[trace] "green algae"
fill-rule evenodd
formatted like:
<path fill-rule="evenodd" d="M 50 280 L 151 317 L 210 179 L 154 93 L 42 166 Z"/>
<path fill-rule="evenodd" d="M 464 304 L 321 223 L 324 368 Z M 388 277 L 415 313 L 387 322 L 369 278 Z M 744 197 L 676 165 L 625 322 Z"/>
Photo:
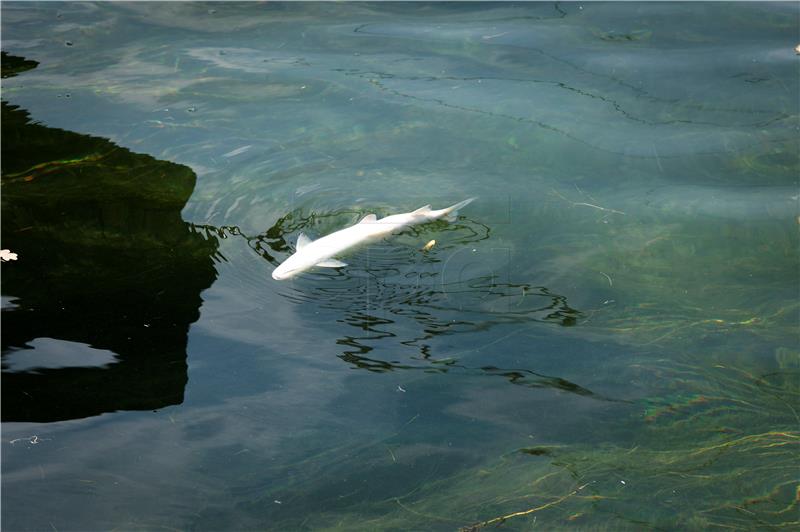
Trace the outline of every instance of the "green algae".
<path fill-rule="evenodd" d="M 763 378 L 740 369 L 709 365 L 698 366 L 665 364 L 640 366 L 638 370 L 671 381 L 674 395 L 657 400 L 643 400 L 636 444 L 624 448 L 610 442 L 589 446 L 577 444 L 528 446 L 419 485 L 408 493 L 369 502 L 350 501 L 334 513 L 306 512 L 277 522 L 280 526 L 332 530 L 402 529 L 469 530 L 499 526 L 514 530 L 536 525 L 549 529 L 634 530 L 644 528 L 679 527 L 692 530 L 719 527 L 748 531 L 753 526 L 787 530 L 797 526 L 799 446 L 798 419 L 792 405 L 800 395 L 796 373 L 779 372 L 781 379 L 767 383 Z M 349 450 L 375 467 L 384 455 L 387 469 L 408 461 L 408 452 L 395 435 Z"/>

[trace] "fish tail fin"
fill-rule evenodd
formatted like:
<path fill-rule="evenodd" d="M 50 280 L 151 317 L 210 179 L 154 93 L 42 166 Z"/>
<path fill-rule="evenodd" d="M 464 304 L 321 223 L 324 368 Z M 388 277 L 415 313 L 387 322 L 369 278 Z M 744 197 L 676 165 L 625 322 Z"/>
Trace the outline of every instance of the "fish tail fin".
<path fill-rule="evenodd" d="M 442 217 L 446 220 L 450 222 L 455 221 L 457 218 L 459 210 L 472 202 L 478 198 L 474 197 L 471 197 L 442 210 L 443 215 Z"/>

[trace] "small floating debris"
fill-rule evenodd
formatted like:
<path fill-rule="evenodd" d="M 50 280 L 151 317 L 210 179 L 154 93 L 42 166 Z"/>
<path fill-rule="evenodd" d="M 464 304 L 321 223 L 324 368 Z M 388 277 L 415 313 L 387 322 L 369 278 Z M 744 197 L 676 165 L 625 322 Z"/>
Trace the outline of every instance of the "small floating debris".
<path fill-rule="evenodd" d="M 4 262 L 18 259 L 18 255 L 17 254 L 12 252 L 8 249 L 3 249 L 1 250 L 0 251 L 0 261 Z"/>
<path fill-rule="evenodd" d="M 434 240 L 430 240 L 424 247 L 423 245 L 422 251 L 428 251 L 434 247 L 436 243 L 436 242 L 435 238 Z"/>
<path fill-rule="evenodd" d="M 20 441 L 24 441 L 31 445 L 36 445 L 44 441 L 50 439 L 41 439 L 36 435 L 32 435 L 34 436 L 18 438 L 8 441 L 13 445 Z"/>
<path fill-rule="evenodd" d="M 799 55 L 800 55 L 800 44 L 798 44 L 794 49 L 796 54 Z"/>
<path fill-rule="evenodd" d="M 193 106 L 188 108 L 187 107 L 187 112 L 193 113 L 197 111 L 197 108 Z"/>
<path fill-rule="evenodd" d="M 69 47 L 73 46 L 73 42 L 69 40 L 66 40 L 64 43 L 65 46 Z"/>
<path fill-rule="evenodd" d="M 545 447 L 528 447 L 519 449 L 519 452 L 530 455 L 534 456 L 551 455 L 552 453 L 552 449 Z"/>
<path fill-rule="evenodd" d="M 605 41 L 614 42 L 637 41 L 650 40 L 653 31 L 641 29 L 642 30 L 634 30 L 627 33 L 623 33 L 614 31 L 602 32 L 594 32 L 596 36 Z"/>

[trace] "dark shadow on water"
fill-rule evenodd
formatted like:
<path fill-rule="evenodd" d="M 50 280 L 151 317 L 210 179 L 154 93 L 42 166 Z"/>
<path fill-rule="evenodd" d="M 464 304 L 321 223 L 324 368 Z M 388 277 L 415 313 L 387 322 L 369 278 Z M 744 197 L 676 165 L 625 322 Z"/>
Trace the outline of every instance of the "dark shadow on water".
<path fill-rule="evenodd" d="M 103 139 L 32 123 L 27 112 L 4 101 L 2 105 L 2 246 L 18 254 L 18 260 L 3 264 L 2 292 L 6 303 L 2 315 L 2 420 L 42 422 L 80 418 L 118 410 L 155 409 L 182 403 L 187 377 L 186 348 L 189 325 L 198 319 L 202 291 L 216 279 L 214 261 L 218 241 L 197 232 L 181 218 L 181 210 L 194 189 L 196 175 L 187 167 L 136 154 Z M 34 67 L 35 63 L 3 54 L 3 77 Z M 101 366 L 89 363 L 92 353 L 112 353 L 111 362 Z M 25 360 L 48 360 L 41 368 Z M 66 351 L 72 353 L 70 361 L 57 359 Z"/>
<path fill-rule="evenodd" d="M 37 61 L 31 60 L 16 56 L 11 55 L 4 52 L 0 52 L 0 64 L 2 64 L 2 74 L 0 75 L 3 79 L 16 76 L 21 73 L 34 68 L 39 64 Z"/>

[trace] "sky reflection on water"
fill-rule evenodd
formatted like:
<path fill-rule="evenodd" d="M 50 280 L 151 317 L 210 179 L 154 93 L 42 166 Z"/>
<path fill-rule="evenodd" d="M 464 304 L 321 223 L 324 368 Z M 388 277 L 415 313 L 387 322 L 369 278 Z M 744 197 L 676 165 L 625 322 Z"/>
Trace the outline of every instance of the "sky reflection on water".
<path fill-rule="evenodd" d="M 791 3 L 322 4 L 318 3 L 3 3 L 3 60 L 3 244 L 21 255 L 3 267 L 3 523 L 8 530 L 193 529 L 455 529 L 554 503 L 504 522 L 506 527 L 615 529 L 789 526 L 796 509 L 798 420 L 798 174 L 798 7 Z M 425 225 L 351 254 L 344 270 L 316 270 L 291 282 L 273 282 L 270 272 L 293 251 L 299 232 L 321 237 L 371 212 L 383 216 L 431 204 L 442 207 L 478 195 L 456 222 Z"/>

